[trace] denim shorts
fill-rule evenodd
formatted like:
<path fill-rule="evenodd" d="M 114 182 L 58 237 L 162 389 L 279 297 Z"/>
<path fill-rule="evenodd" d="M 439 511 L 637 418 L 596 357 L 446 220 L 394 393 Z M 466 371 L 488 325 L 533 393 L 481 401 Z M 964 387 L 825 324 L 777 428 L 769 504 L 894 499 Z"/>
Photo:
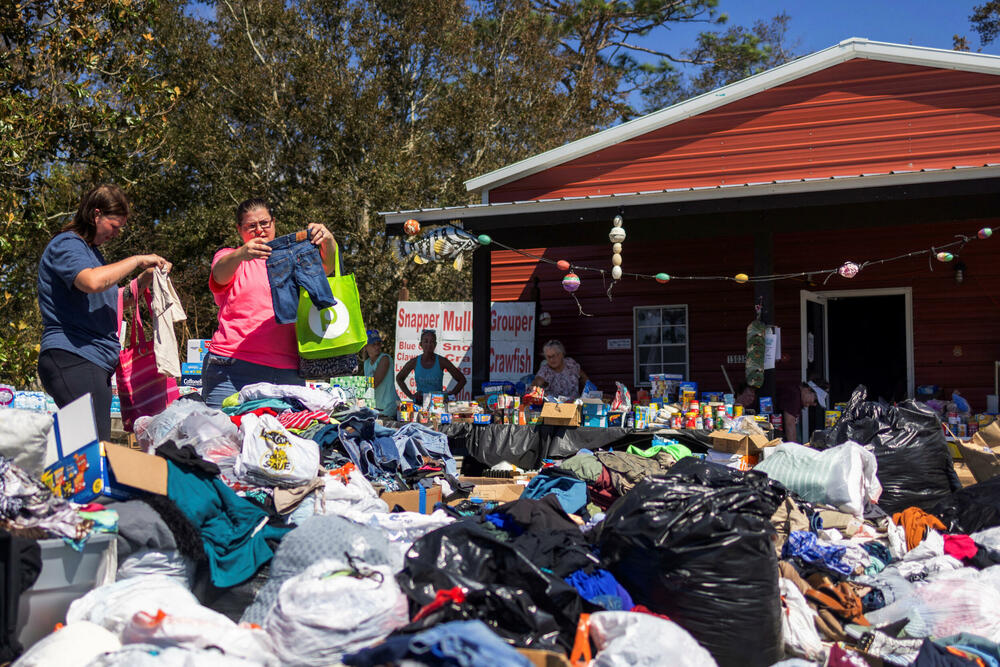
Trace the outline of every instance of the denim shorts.
<path fill-rule="evenodd" d="M 300 287 L 306 290 L 317 308 L 326 308 L 337 304 L 329 285 L 318 248 L 308 240 L 307 231 L 277 237 L 268 243 L 272 251 L 266 262 L 267 273 L 271 291 L 275 318 L 278 323 L 285 324 L 295 322 L 298 308 Z"/>
<path fill-rule="evenodd" d="M 225 398 L 239 391 L 245 386 L 260 382 L 268 382 L 281 385 L 305 385 L 304 381 L 299 375 L 297 369 L 281 369 L 209 353 L 203 359 L 201 395 L 209 407 L 220 408 Z"/>

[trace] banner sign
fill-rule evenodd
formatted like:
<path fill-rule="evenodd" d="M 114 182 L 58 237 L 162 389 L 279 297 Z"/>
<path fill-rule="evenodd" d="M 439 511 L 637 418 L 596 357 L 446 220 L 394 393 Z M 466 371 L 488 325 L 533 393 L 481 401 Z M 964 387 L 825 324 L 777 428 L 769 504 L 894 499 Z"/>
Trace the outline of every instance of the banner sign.
<path fill-rule="evenodd" d="M 394 377 L 408 360 L 420 354 L 419 341 L 421 332 L 426 329 L 435 329 L 438 343 L 436 353 L 453 362 L 466 377 L 467 386 L 458 399 L 470 400 L 472 396 L 471 378 L 472 370 L 471 352 L 472 340 L 472 302 L 398 302 L 396 320 L 394 366 Z M 491 310 L 490 380 L 506 380 L 515 381 L 534 373 L 533 358 L 535 327 L 535 304 L 523 302 L 493 302 Z M 415 381 L 412 372 L 406 382 L 411 391 L 415 391 Z M 445 372 L 442 390 L 451 383 L 451 376 Z"/>

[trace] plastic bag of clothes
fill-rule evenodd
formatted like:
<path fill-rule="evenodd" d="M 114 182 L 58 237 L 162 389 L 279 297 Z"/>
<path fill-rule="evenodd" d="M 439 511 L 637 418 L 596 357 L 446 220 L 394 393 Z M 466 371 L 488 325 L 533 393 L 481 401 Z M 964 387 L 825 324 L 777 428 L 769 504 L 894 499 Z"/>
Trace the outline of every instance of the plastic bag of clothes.
<path fill-rule="evenodd" d="M 910 620 L 905 629 L 909 637 L 942 637 L 964 632 L 975 634 L 994 642 L 1000 642 L 1000 591 L 978 572 L 969 568 L 963 569 L 940 576 L 922 586 L 915 588 L 911 604 L 905 616 Z"/>
<path fill-rule="evenodd" d="M 101 654 L 118 650 L 122 644 L 117 636 L 101 626 L 84 621 L 66 625 L 59 630 L 43 638 L 35 644 L 13 664 L 17 667 L 49 667 L 54 664 L 63 667 L 84 667 Z"/>
<path fill-rule="evenodd" d="M 241 481 L 260 486 L 294 487 L 303 485 L 316 477 L 319 467 L 319 449 L 316 442 L 296 436 L 285 429 L 274 416 L 266 414 L 261 415 L 247 414 L 242 419 L 240 429 L 242 440 L 242 450 L 234 466 L 235 474 Z"/>
<path fill-rule="evenodd" d="M 190 617 L 186 615 L 169 614 L 159 611 L 155 613 L 143 612 L 136 613 L 121 633 L 124 644 L 147 644 L 162 647 L 173 647 L 189 649 L 213 649 L 224 655 L 239 658 L 270 667 L 278 667 L 282 661 L 275 655 L 270 637 L 260 628 L 247 625 L 241 626 L 221 615 L 212 620 L 201 617 Z"/>
<path fill-rule="evenodd" d="M 860 385 L 854 392 L 843 415 L 834 427 L 814 432 L 810 445 L 819 449 L 826 449 L 852 440 L 873 452 L 877 461 L 877 476 L 884 490 L 878 504 L 889 514 L 914 506 L 926 510 L 954 491 L 961 488 L 945 438 L 938 415 L 925 405 L 909 399 L 893 407 L 883 402 L 866 401 L 866 388 Z"/>
<path fill-rule="evenodd" d="M 348 560 L 335 558 L 319 561 L 282 585 L 275 605 L 263 626 L 274 640 L 283 665 L 326 665 L 337 662 L 341 655 L 372 645 L 409 621 L 407 600 L 400 590 L 389 567 L 356 564 Z"/>
<path fill-rule="evenodd" d="M 822 659 L 823 653 L 823 645 L 815 625 L 816 612 L 810 607 L 804 595 L 793 582 L 782 577 L 779 581 L 782 601 L 785 613 L 782 614 L 782 632 L 783 640 L 786 650 L 791 654 L 804 656 L 811 659 Z"/>
<path fill-rule="evenodd" d="M 201 619 L 208 623 L 228 621 L 225 617 L 201 605 L 190 591 L 174 579 L 159 575 L 132 578 L 110 584 L 91 591 L 71 604 L 66 616 L 68 624 L 86 620 L 97 624 L 120 636 L 136 613 L 143 612 L 154 614 L 161 610 L 166 613 Z"/>
<path fill-rule="evenodd" d="M 499 635 L 517 646 L 568 651 L 573 647 L 578 615 L 595 607 L 587 606 L 574 588 L 559 578 L 542 570 L 529 557 L 500 537 L 495 530 L 467 518 L 433 531 L 414 543 L 407 555 L 406 566 L 396 577 L 411 603 L 414 613 L 435 601 L 438 591 L 459 587 L 465 591 L 464 602 L 444 607 L 425 624 L 411 628 L 416 631 L 443 621 L 480 619 Z"/>
<path fill-rule="evenodd" d="M 52 415 L 29 410 L 10 408 L 3 408 L 0 412 L 0 456 L 8 457 L 30 475 L 41 476 L 44 467 L 47 445 L 53 425 Z"/>
<path fill-rule="evenodd" d="M 775 532 L 769 520 L 785 496 L 785 490 L 761 473 L 752 471 L 744 473 L 727 467 L 686 458 L 677 463 L 665 476 L 648 478 L 612 506 L 599 529 L 597 541 L 604 562 L 637 603 L 670 617 L 693 635 L 723 665 L 771 665 L 782 657 L 781 612 L 776 555 L 770 539 Z"/>
<path fill-rule="evenodd" d="M 656 667 L 669 664 L 673 667 L 715 667 L 716 663 L 712 657 L 686 630 L 675 623 L 649 614 L 617 611 L 605 611 L 592 614 L 590 618 L 590 636 L 598 650 L 591 667 Z"/>
<path fill-rule="evenodd" d="M 781 443 L 754 469 L 765 473 L 808 502 L 832 505 L 845 513 L 862 516 L 866 502 L 878 502 L 882 489 L 876 477 L 877 465 L 874 455 L 855 443 L 849 442 L 823 451 L 819 451 L 794 443 Z"/>
<path fill-rule="evenodd" d="M 366 526 L 362 526 L 339 516 L 312 516 L 286 535 L 279 545 L 270 566 L 269 575 L 250 606 L 246 608 L 240 621 L 262 625 L 275 604 L 282 585 L 289 579 L 301 573 L 315 563 L 330 557 L 348 555 L 352 560 L 371 565 L 385 565 L 390 563 L 390 546 L 385 534 L 379 530 Z"/>
<path fill-rule="evenodd" d="M 942 500 L 928 511 L 937 517 L 947 526 L 950 532 L 970 534 L 1000 525 L 1000 477 L 996 477 L 959 490 Z"/>

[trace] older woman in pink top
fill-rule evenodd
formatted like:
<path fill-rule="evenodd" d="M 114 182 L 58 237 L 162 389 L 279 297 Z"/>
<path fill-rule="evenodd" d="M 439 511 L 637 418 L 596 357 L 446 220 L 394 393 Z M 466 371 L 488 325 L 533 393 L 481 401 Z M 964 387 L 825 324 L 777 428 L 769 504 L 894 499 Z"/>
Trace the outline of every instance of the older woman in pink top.
<path fill-rule="evenodd" d="M 243 242 L 240 248 L 224 248 L 217 251 L 213 259 L 209 285 L 219 309 L 217 330 L 211 340 L 202 370 L 202 395 L 209 406 L 220 407 L 224 399 L 249 384 L 264 382 L 279 384 L 305 384 L 298 374 L 298 355 L 294 323 L 280 324 L 276 321 L 266 263 L 272 251 L 268 243 L 275 238 L 275 221 L 269 204 L 264 199 L 254 198 L 241 203 L 236 210 L 237 230 Z M 311 242 L 319 247 L 326 275 L 334 273 L 335 243 L 332 233 L 322 224 L 312 223 L 307 226 Z"/>

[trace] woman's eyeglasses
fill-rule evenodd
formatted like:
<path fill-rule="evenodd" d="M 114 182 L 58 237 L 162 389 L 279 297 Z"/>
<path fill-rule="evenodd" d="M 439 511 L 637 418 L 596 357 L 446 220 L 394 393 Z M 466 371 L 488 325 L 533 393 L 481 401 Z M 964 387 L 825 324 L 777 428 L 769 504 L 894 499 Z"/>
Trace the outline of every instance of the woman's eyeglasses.
<path fill-rule="evenodd" d="M 271 219 L 264 221 L 243 225 L 243 229 L 246 231 L 254 231 L 258 229 L 266 231 L 266 230 L 270 229 L 273 223 L 273 217 Z"/>

